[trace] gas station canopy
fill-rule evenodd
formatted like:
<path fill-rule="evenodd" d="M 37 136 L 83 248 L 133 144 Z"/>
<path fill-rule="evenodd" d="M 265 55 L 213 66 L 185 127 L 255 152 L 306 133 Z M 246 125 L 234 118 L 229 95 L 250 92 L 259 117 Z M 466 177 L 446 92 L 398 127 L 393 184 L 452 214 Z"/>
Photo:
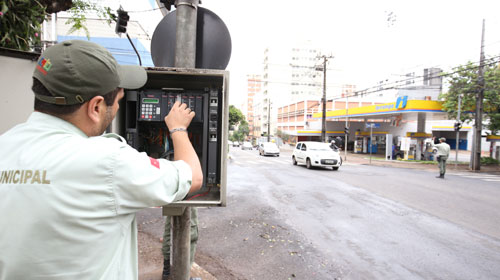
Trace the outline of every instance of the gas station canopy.
<path fill-rule="evenodd" d="M 441 102 L 429 100 L 406 100 L 398 98 L 396 102 L 372 105 L 360 107 L 330 111 L 326 111 L 326 119 L 339 119 L 348 117 L 351 118 L 358 118 L 377 117 L 379 116 L 383 118 L 401 114 L 415 113 L 419 113 L 421 112 L 438 114 L 439 119 L 446 117 L 446 113 L 442 109 Z M 318 119 L 322 118 L 322 112 L 318 112 L 313 115 L 313 119 Z"/>

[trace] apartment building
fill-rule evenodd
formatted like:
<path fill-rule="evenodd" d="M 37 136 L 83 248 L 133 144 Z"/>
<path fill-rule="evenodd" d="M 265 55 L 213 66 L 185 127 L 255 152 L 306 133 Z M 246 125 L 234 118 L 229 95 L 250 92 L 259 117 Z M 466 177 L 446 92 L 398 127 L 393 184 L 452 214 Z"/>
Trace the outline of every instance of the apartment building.
<path fill-rule="evenodd" d="M 262 79 L 260 75 L 247 75 L 247 85 L 248 83 L 247 92 L 247 98 L 245 102 L 246 114 L 246 119 L 248 123 L 249 131 L 249 138 L 255 138 L 259 137 L 261 133 L 260 129 L 256 129 L 257 126 L 254 112 L 255 110 L 255 99 L 261 94 L 262 84 Z M 259 124 L 260 126 L 260 121 Z"/>
<path fill-rule="evenodd" d="M 319 63 L 320 50 L 312 45 L 311 42 L 297 42 L 286 47 L 270 46 L 264 50 L 263 71 L 260 92 L 253 92 L 254 89 L 250 86 L 254 79 L 253 77 L 248 77 L 248 82 L 249 86 L 248 93 L 249 96 L 254 93 L 252 102 L 253 106 L 252 116 L 248 115 L 246 117 L 253 117 L 254 129 L 253 137 L 260 136 L 268 133 L 274 136 L 278 129 L 278 109 L 292 102 L 299 102 L 305 100 L 320 100 L 322 95 L 322 90 L 323 72 L 316 69 L 316 67 Z"/>

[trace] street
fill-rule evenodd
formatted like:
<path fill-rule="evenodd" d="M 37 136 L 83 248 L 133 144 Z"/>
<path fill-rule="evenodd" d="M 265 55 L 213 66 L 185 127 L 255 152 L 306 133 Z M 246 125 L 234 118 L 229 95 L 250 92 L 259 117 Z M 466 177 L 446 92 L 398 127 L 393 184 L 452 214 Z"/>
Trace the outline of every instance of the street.
<path fill-rule="evenodd" d="M 256 151 L 242 151 L 236 148 L 231 148 L 232 159 L 228 166 L 228 207 L 217 209 L 200 209 L 200 250 L 219 260 L 242 279 L 286 279 L 294 276 L 298 279 L 332 279 L 336 278 L 353 279 L 435 279 L 492 279 L 500 275 L 500 215 L 497 210 L 500 203 L 500 182 L 460 176 L 450 175 L 444 180 L 434 178 L 436 172 L 397 168 L 383 168 L 371 166 L 346 164 L 337 171 L 319 169 L 309 170 L 302 166 L 291 165 L 290 154 L 283 152 L 280 157 L 259 157 Z"/>
<path fill-rule="evenodd" d="M 500 275 L 500 214 L 498 210 L 500 203 L 500 176 L 496 174 L 478 174 L 449 170 L 445 180 L 435 178 L 437 171 L 431 167 L 427 170 L 376 166 L 357 163 L 351 158 L 337 172 L 330 169 L 307 169 L 303 166 L 292 166 L 290 151 L 282 151 L 280 157 L 261 157 L 256 150 L 245 151 L 231 146 L 228 164 L 228 206 L 223 208 L 201 208 L 199 212 L 200 232 L 196 262 L 219 279 L 454 279 L 494 279 Z"/>

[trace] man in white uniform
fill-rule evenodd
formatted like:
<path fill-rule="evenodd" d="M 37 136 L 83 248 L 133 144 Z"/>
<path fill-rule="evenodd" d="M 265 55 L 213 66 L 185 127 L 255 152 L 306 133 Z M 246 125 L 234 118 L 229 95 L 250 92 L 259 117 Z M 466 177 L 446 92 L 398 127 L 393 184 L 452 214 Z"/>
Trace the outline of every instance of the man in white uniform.
<path fill-rule="evenodd" d="M 444 176 L 446 172 L 446 162 L 449 156 L 450 148 L 450 147 L 445 141 L 447 140 L 443 137 L 439 138 L 439 144 L 434 144 L 435 138 L 436 137 L 433 137 L 433 141 L 431 142 L 433 149 L 434 147 L 437 151 L 436 155 L 439 167 L 440 173 L 440 175 L 436 177 L 439 178 L 444 179 Z"/>
<path fill-rule="evenodd" d="M 118 109 L 118 102 L 124 95 L 123 88 L 140 88 L 145 84 L 147 77 L 144 69 L 137 66 L 120 66 L 106 49 L 94 43 L 74 40 L 61 43 L 48 48 L 40 57 L 33 75 L 33 90 L 35 94 L 35 110 L 26 122 L 16 126 L 0 136 L 0 244 L 0 280 L 13 279 L 138 279 L 137 227 L 135 213 L 144 208 L 164 205 L 181 200 L 190 192 L 198 190 L 201 186 L 203 176 L 198 158 L 188 138 L 186 130 L 195 114 L 183 104 L 176 103 L 165 120 L 175 147 L 174 161 L 152 158 L 131 148 L 120 135 L 102 134 L 113 119 Z"/>

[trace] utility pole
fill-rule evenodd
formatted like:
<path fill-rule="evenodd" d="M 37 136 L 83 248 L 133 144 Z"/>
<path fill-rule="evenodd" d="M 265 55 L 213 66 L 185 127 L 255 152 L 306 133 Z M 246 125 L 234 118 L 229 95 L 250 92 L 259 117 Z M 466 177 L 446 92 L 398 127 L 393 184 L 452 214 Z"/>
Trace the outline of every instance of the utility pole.
<path fill-rule="evenodd" d="M 322 125 L 321 142 L 326 142 L 326 92 L 326 75 L 327 71 L 326 65 L 328 61 L 329 58 L 333 58 L 333 56 L 329 55 L 330 56 L 323 55 L 319 57 L 323 59 L 323 84 L 322 111 Z"/>
<path fill-rule="evenodd" d="M 484 79 L 484 62 L 485 58 L 484 51 L 485 24 L 485 20 L 483 18 L 482 28 L 481 49 L 480 58 L 480 62 L 478 74 L 478 91 L 476 103 L 475 126 L 475 130 L 473 146 L 473 152 L 471 158 L 472 170 L 476 171 L 480 170 L 481 146 L 482 120 L 484 89 L 485 82 Z"/>
<path fill-rule="evenodd" d="M 347 152 L 348 134 L 349 131 L 348 118 L 349 120 L 348 115 L 348 98 L 349 94 L 350 93 L 346 92 L 346 116 L 345 127 L 345 131 L 344 129 L 345 135 L 344 150 L 345 154 L 344 161 L 347 161 Z"/>
<path fill-rule="evenodd" d="M 267 122 L 268 120 L 267 125 L 267 142 L 270 142 L 270 124 L 271 126 L 270 118 L 270 114 L 271 102 L 269 97 L 268 100 L 268 109 Z"/>
<path fill-rule="evenodd" d="M 455 165 L 455 169 L 457 169 L 458 161 L 459 140 L 460 133 L 460 129 L 456 129 L 456 154 Z M 456 122 L 459 123 L 460 123 L 461 105 L 461 96 L 459 93 L 458 98 L 458 104 L 457 117 Z"/>
<path fill-rule="evenodd" d="M 373 138 L 373 122 L 370 126 L 370 140 L 369 151 L 370 155 L 369 160 L 369 164 L 371 165 L 372 156 L 372 152 Z"/>
<path fill-rule="evenodd" d="M 199 0 L 175 0 L 176 12 L 176 35 L 175 58 L 175 67 L 186 68 L 195 68 L 196 56 L 196 42 L 197 12 Z M 188 280 L 190 275 L 190 235 L 191 211 L 190 207 L 182 207 L 180 216 L 172 216 L 172 236 L 173 234 L 172 247 L 173 262 L 172 269 L 172 279 Z"/>

